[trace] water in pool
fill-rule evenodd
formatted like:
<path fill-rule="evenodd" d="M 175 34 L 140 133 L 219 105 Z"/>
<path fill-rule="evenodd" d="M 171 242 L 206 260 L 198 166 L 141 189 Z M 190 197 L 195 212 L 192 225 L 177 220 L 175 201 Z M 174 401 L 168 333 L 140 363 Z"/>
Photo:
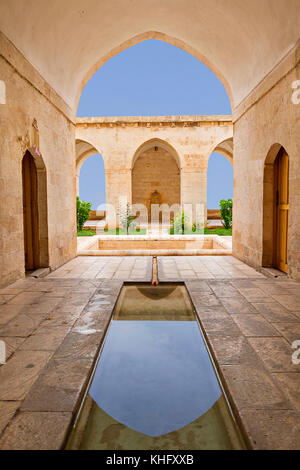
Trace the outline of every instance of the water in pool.
<path fill-rule="evenodd" d="M 68 443 L 68 448 L 113 450 L 122 449 L 171 449 L 240 449 L 244 447 L 240 434 L 231 413 L 217 377 L 190 299 L 184 285 L 160 285 L 156 287 L 145 285 L 125 285 L 119 297 L 93 377 L 79 416 Z"/>

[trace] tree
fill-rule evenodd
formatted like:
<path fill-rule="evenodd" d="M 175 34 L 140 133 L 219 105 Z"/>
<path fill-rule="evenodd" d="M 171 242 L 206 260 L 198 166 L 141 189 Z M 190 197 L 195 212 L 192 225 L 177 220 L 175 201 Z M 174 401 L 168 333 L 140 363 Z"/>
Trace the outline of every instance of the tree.
<path fill-rule="evenodd" d="M 77 195 L 76 201 L 77 209 L 77 230 L 79 231 L 83 230 L 84 223 L 89 219 L 91 207 L 92 204 L 84 201 L 81 201 Z"/>
<path fill-rule="evenodd" d="M 223 198 L 220 202 L 220 211 L 221 215 L 222 223 L 225 229 L 230 229 L 232 226 L 232 215 L 233 201 L 232 199 L 224 200 Z"/>

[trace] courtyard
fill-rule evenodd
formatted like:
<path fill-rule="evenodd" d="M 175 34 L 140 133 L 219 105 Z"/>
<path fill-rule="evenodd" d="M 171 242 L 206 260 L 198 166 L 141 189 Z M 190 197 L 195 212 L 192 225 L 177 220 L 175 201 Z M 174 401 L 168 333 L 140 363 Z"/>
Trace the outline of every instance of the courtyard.
<path fill-rule="evenodd" d="M 105 450 L 124 457 L 128 450 L 190 451 L 205 450 L 300 450 L 300 0 L 115 0 L 111 2 L 88 0 L 9 0 L 0 0 L 0 450 Z"/>
<path fill-rule="evenodd" d="M 0 381 L 1 449 L 61 449 L 65 446 L 99 351 L 101 343 L 109 324 L 113 308 L 124 281 L 137 282 L 152 282 L 152 257 L 78 257 L 42 279 L 28 278 L 16 282 L 0 291 L 1 313 L 0 340 L 6 340 L 8 360 L 0 369 Z M 299 365 L 293 365 L 290 357 L 293 353 L 292 344 L 300 336 L 300 299 L 298 282 L 284 278 L 270 279 L 233 257 L 211 256 L 175 257 L 158 257 L 158 276 L 160 282 L 185 282 L 232 406 L 239 417 L 239 423 L 248 446 L 255 449 L 298 449 L 300 434 L 300 403 L 299 396 L 300 376 Z M 118 444 L 108 439 L 105 443 L 107 450 Z M 189 442 L 181 442 L 183 449 L 189 449 Z"/>

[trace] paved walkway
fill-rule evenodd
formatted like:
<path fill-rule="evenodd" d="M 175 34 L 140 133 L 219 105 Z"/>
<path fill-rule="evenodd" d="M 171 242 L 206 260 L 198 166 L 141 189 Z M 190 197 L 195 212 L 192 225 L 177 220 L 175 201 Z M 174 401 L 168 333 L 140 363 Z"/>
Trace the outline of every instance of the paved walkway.
<path fill-rule="evenodd" d="M 118 279 L 126 281 L 142 281 L 140 280 L 150 281 L 152 274 L 152 258 L 143 256 L 133 256 L 127 257 L 115 256 L 111 257 L 105 256 L 79 256 L 49 275 L 48 278 L 63 278 L 100 279 Z"/>
<path fill-rule="evenodd" d="M 62 448 L 79 406 L 109 321 L 113 307 L 124 280 L 150 281 L 151 277 L 151 258 L 143 257 L 118 258 L 98 257 L 81 257 L 73 260 L 43 279 L 26 278 L 0 291 L 0 340 L 5 342 L 7 349 L 7 362 L 0 367 L 0 449 L 51 449 Z M 259 449 L 298 449 L 300 442 L 300 366 L 292 363 L 292 342 L 300 338 L 300 284 L 292 280 L 269 279 L 232 257 L 163 257 L 158 260 L 159 278 L 164 281 L 185 280 L 232 406 L 250 446 Z"/>
<path fill-rule="evenodd" d="M 181 280 L 179 281 L 194 279 L 217 279 L 248 278 L 262 278 L 264 276 L 242 262 L 231 256 L 171 256 L 167 257 L 159 257 L 158 260 L 160 281 L 174 280 L 172 281 Z"/>

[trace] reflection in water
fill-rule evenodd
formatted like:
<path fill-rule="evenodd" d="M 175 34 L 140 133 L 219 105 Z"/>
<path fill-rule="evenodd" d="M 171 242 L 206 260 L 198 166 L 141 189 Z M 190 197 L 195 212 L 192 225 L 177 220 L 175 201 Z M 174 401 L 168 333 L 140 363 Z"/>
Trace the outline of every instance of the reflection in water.
<path fill-rule="evenodd" d="M 203 414 L 221 397 L 221 391 L 198 327 L 197 322 L 135 321 L 113 321 L 98 365 L 90 391 L 90 395 L 101 408 L 116 420 L 135 430 L 150 436 L 159 436 L 183 427 Z"/>
<path fill-rule="evenodd" d="M 127 286 L 123 288 L 113 316 L 114 320 L 123 320 L 127 321 L 132 320 L 142 321 L 146 320 L 161 321 L 195 321 L 194 311 L 187 292 L 183 285 L 167 285 L 161 284 L 155 288 L 150 285 L 132 286 Z"/>
<path fill-rule="evenodd" d="M 161 285 L 157 287 L 145 285 L 139 287 L 133 286 L 124 287 L 117 304 L 87 398 L 82 410 L 77 429 L 83 426 L 85 430 L 81 436 L 80 441 L 76 445 L 83 449 L 168 449 L 241 448 L 242 444 L 223 395 L 197 322 L 185 287 L 180 285 Z M 71 440 L 70 449 L 76 440 L 76 427 Z"/>
<path fill-rule="evenodd" d="M 149 286 L 147 286 L 137 287 L 137 291 L 148 298 L 152 300 L 156 300 L 158 301 L 165 297 L 170 297 L 171 294 L 175 293 L 175 295 L 180 296 L 181 292 L 182 291 L 178 289 L 176 285 L 159 285 L 161 286 L 156 286 L 156 289 L 149 288 Z M 130 293 L 130 290 L 132 294 L 136 292 L 136 289 L 131 288 L 129 291 Z M 126 297 L 127 299 L 131 296 L 129 295 L 131 294 L 127 293 Z"/>

